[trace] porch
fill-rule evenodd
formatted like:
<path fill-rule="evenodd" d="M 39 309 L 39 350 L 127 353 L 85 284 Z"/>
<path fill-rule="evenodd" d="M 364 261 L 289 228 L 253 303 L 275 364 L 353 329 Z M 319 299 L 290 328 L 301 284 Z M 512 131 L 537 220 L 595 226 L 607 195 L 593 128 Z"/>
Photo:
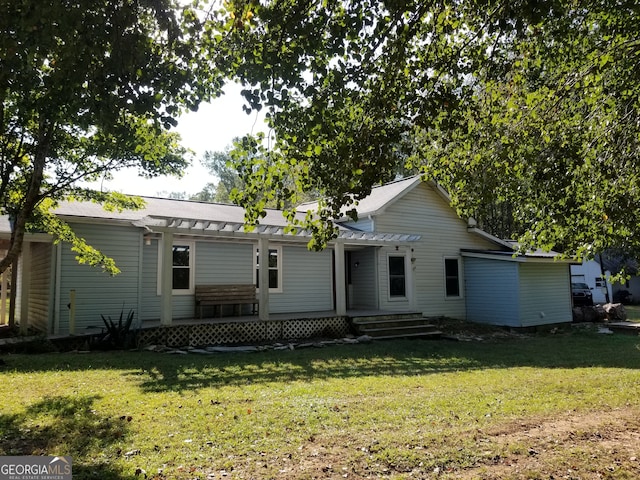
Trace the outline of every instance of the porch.
<path fill-rule="evenodd" d="M 158 344 L 175 347 L 180 346 L 198 346 L 253 343 L 258 344 L 287 340 L 324 337 L 329 338 L 340 338 L 351 334 L 358 335 L 364 333 L 361 326 L 368 325 L 370 330 L 366 333 L 376 337 L 377 330 L 371 326 L 376 324 L 384 326 L 385 335 L 379 338 L 415 336 L 426 336 L 439 334 L 419 312 L 393 312 L 377 310 L 348 310 L 344 316 L 337 315 L 335 311 L 326 311 L 297 313 L 271 314 L 268 320 L 261 320 L 256 316 L 245 316 L 197 319 L 174 319 L 171 325 L 163 326 L 159 320 L 151 321 L 144 321 L 140 327 L 139 340 L 141 344 Z M 390 332 L 395 329 L 396 335 Z"/>

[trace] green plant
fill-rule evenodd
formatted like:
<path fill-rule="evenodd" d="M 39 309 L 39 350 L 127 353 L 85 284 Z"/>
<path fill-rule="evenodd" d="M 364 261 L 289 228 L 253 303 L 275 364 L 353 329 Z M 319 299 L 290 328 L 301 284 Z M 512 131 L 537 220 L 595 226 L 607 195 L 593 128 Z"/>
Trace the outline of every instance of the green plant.
<path fill-rule="evenodd" d="M 97 347 L 104 349 L 121 349 L 130 348 L 135 345 L 135 340 L 137 336 L 137 331 L 131 329 L 134 316 L 133 309 L 129 311 L 125 320 L 123 322 L 124 314 L 124 306 L 120 313 L 117 323 L 108 316 L 100 315 L 106 327 L 106 332 L 103 332 L 98 339 Z"/>

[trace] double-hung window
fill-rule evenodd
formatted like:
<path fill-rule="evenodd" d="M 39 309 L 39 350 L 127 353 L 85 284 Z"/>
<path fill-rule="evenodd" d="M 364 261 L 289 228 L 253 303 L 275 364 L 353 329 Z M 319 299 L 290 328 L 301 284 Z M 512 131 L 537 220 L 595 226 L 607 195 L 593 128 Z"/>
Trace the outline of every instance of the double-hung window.
<path fill-rule="evenodd" d="M 406 298 L 406 282 L 405 259 L 405 255 L 390 255 L 388 258 L 389 284 L 389 295 L 391 299 Z"/>
<path fill-rule="evenodd" d="M 172 258 L 172 286 L 173 290 L 191 290 L 191 245 L 187 244 L 183 245 L 174 244 L 172 248 L 173 249 Z"/>
<path fill-rule="evenodd" d="M 172 246 L 172 262 L 171 267 L 172 289 L 172 294 L 192 294 L 194 291 L 194 268 L 195 246 L 194 242 L 176 241 Z M 158 258 L 158 295 L 161 295 L 162 271 L 162 253 L 160 247 Z"/>
<path fill-rule="evenodd" d="M 447 298 L 453 298 L 462 296 L 461 295 L 459 265 L 458 258 L 444 258 L 445 282 L 445 294 Z"/>
<path fill-rule="evenodd" d="M 282 248 L 279 246 L 269 248 L 267 269 L 268 267 L 269 291 L 277 293 L 282 291 L 282 277 L 281 273 L 282 267 Z M 254 271 L 254 282 L 257 288 L 260 289 L 260 259 L 259 250 L 256 245 L 254 249 L 255 266 Z"/>

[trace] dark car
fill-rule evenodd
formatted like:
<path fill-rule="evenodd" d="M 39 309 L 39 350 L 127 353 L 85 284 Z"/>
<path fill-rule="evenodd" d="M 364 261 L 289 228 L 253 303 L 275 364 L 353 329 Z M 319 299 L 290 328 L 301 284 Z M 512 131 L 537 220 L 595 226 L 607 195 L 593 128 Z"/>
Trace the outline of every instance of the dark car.
<path fill-rule="evenodd" d="M 622 289 L 624 290 L 619 290 L 614 293 L 613 296 L 613 303 L 631 304 L 633 300 L 633 295 L 628 290 Z"/>
<path fill-rule="evenodd" d="M 593 298 L 591 290 L 586 283 L 576 282 L 572 282 L 571 286 L 572 288 L 572 298 L 574 306 L 583 305 L 593 305 Z"/>

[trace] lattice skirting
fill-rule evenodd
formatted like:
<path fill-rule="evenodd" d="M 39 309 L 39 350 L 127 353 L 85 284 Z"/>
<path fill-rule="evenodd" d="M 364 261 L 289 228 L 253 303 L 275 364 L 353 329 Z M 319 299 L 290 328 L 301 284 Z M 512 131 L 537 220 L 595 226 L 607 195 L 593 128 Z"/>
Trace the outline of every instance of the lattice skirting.
<path fill-rule="evenodd" d="M 251 343 L 258 343 L 318 337 L 338 338 L 346 335 L 349 331 L 349 325 L 346 317 L 328 317 L 310 319 L 217 323 L 208 323 L 185 325 L 176 325 L 144 329 L 139 332 L 139 340 L 143 345 L 158 344 L 174 347 L 187 346 L 198 346 Z"/>

